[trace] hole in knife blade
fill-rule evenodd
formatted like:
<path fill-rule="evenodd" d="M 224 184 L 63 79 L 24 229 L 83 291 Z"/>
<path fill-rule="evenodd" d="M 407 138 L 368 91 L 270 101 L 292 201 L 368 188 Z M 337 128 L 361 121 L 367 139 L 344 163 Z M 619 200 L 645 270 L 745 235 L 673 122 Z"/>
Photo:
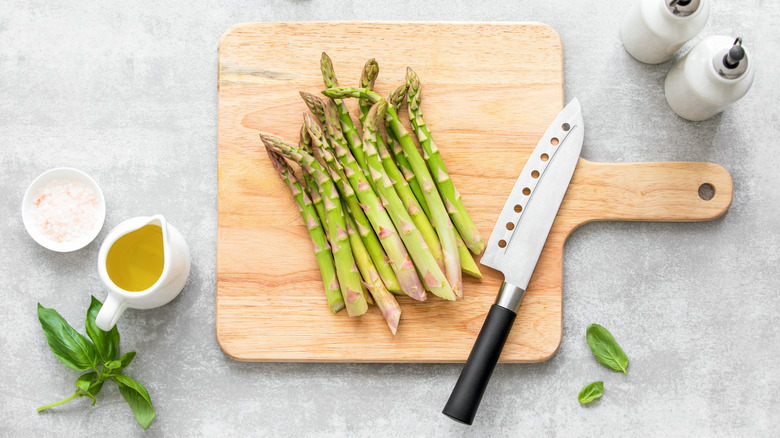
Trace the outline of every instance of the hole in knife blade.
<path fill-rule="evenodd" d="M 523 190 L 523 194 L 527 196 L 530 195 L 531 191 L 530 188 L 526 187 Z"/>
<path fill-rule="evenodd" d="M 510 222 L 507 222 L 506 225 L 507 230 L 513 230 L 514 228 L 514 223 Z"/>
<path fill-rule="evenodd" d="M 571 126 L 567 123 L 563 123 L 562 126 L 561 126 L 564 131 L 569 131 L 570 127 Z"/>
<path fill-rule="evenodd" d="M 552 145 L 557 146 L 559 143 L 559 139 L 557 137 L 553 137 L 550 142 L 551 142 Z"/>
<path fill-rule="evenodd" d="M 514 206 L 514 210 L 516 213 L 520 213 L 522 210 L 522 206 L 518 204 Z"/>
<path fill-rule="evenodd" d="M 539 171 L 535 170 L 533 170 L 531 174 L 531 176 L 535 179 L 539 177 L 540 175 Z"/>
<path fill-rule="evenodd" d="M 540 157 L 542 161 L 548 161 L 549 159 L 549 155 L 545 153 L 543 153 Z"/>
<path fill-rule="evenodd" d="M 507 242 L 503 239 L 498 242 L 498 246 L 501 248 L 505 248 L 507 244 Z"/>

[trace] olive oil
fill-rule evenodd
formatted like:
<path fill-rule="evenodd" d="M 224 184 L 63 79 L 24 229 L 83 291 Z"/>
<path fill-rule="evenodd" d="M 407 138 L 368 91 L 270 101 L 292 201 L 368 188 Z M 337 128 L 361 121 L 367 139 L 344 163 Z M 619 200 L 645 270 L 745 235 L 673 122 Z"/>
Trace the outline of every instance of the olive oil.
<path fill-rule="evenodd" d="M 154 285 L 160 277 L 164 266 L 164 254 L 162 230 L 160 226 L 150 224 L 127 234 L 116 240 L 109 250 L 106 259 L 106 267 L 108 275 L 115 285 L 124 290 L 132 292 L 144 291 Z"/>

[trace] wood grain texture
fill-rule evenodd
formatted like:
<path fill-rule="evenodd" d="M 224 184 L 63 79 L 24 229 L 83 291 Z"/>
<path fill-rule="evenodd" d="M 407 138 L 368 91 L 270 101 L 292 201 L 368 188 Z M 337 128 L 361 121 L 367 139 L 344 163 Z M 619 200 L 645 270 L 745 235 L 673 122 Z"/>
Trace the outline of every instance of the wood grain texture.
<path fill-rule="evenodd" d="M 224 35 L 219 47 L 219 164 L 217 275 L 217 337 L 224 352 L 237 360 L 276 361 L 407 362 L 464 362 L 502 281 L 502 274 L 482 266 L 483 280 L 464 277 L 465 298 L 453 303 L 432 296 L 423 303 L 400 297 L 403 312 L 397 336 L 392 336 L 375 307 L 358 319 L 329 312 L 309 238 L 293 200 L 269 164 L 257 133 L 271 132 L 295 142 L 305 108 L 298 95 L 299 89 L 317 94 L 323 87 L 318 65 L 322 50 L 331 55 L 341 85 L 356 85 L 364 61 L 374 56 L 381 67 L 376 89 L 385 96 L 403 81 L 406 66 L 412 66 L 424 81 L 423 109 L 451 175 L 476 223 L 487 240 L 509 192 L 536 143 L 563 106 L 563 50 L 559 36 L 548 26 L 537 23 L 396 23 L 350 22 L 346 23 L 248 23 L 235 26 Z M 538 362 L 550 358 L 560 345 L 562 324 L 562 256 L 565 239 L 578 226 L 593 220 L 701 221 L 719 217 L 731 205 L 731 176 L 721 167 L 710 163 L 661 163 L 605 164 L 581 160 L 537 267 L 502 356 L 502 362 Z M 705 182 L 715 187 L 715 197 L 707 202 L 698 197 L 698 187 Z M 346 101 L 356 114 L 356 102 Z"/>

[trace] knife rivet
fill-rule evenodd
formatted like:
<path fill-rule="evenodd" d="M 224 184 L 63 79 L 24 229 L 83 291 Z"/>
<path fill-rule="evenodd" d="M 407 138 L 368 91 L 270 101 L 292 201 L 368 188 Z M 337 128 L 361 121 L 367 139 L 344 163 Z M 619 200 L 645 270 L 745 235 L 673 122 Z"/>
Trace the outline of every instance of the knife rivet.
<path fill-rule="evenodd" d="M 539 177 L 540 175 L 539 171 L 535 170 L 533 170 L 531 174 L 531 176 L 535 179 Z"/>
<path fill-rule="evenodd" d="M 513 230 L 514 228 L 514 223 L 510 222 L 506 223 L 506 226 L 507 230 Z"/>
<path fill-rule="evenodd" d="M 571 126 L 567 123 L 565 123 L 562 125 L 562 129 L 565 131 L 569 131 L 570 127 Z"/>
<path fill-rule="evenodd" d="M 522 206 L 518 204 L 514 206 L 514 210 L 516 213 L 520 213 L 522 210 Z"/>
<path fill-rule="evenodd" d="M 557 146 L 559 143 L 559 139 L 555 137 L 553 137 L 550 142 L 551 142 L 552 145 Z"/>
<path fill-rule="evenodd" d="M 544 161 L 548 161 L 549 159 L 549 155 L 545 153 L 543 153 L 540 157 L 541 160 Z"/>
<path fill-rule="evenodd" d="M 526 187 L 523 190 L 523 194 L 527 196 L 530 195 L 531 191 L 530 188 Z"/>
<path fill-rule="evenodd" d="M 501 248 L 505 248 L 507 244 L 507 242 L 503 239 L 498 242 L 498 246 Z"/>

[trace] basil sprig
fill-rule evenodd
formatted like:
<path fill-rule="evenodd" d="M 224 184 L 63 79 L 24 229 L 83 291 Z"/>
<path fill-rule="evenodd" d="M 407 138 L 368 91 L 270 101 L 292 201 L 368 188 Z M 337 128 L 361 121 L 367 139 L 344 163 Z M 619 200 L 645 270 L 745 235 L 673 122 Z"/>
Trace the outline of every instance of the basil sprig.
<path fill-rule="evenodd" d="M 92 407 L 96 401 L 95 397 L 102 388 L 104 381 L 110 380 L 116 383 L 120 392 L 131 408 L 139 425 L 144 429 L 148 428 L 156 415 L 148 392 L 143 385 L 120 372 L 130 364 L 135 356 L 135 352 L 128 352 L 119 358 L 119 334 L 116 326 L 109 331 L 104 331 L 96 326 L 95 319 L 102 305 L 93 295 L 86 317 L 85 330 L 89 339 L 72 328 L 59 313 L 52 309 L 46 308 L 38 304 L 38 317 L 52 352 L 67 366 L 78 371 L 92 370 L 79 376 L 76 382 L 77 390 L 71 395 L 59 401 L 37 408 L 38 412 L 67 402 L 79 397 L 88 397 L 92 399 Z"/>
<path fill-rule="evenodd" d="M 603 381 L 597 381 L 588 384 L 582 388 L 578 395 L 578 399 L 581 404 L 586 404 L 596 399 L 601 397 L 603 394 Z"/>
<path fill-rule="evenodd" d="M 597 361 L 607 366 L 616 371 L 621 371 L 627 374 L 627 368 L 629 361 L 626 355 L 612 335 L 607 329 L 597 324 L 591 324 L 587 326 L 586 335 L 586 339 Z"/>

